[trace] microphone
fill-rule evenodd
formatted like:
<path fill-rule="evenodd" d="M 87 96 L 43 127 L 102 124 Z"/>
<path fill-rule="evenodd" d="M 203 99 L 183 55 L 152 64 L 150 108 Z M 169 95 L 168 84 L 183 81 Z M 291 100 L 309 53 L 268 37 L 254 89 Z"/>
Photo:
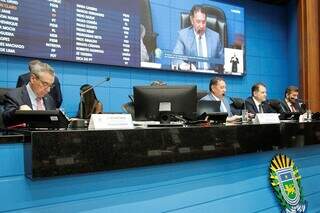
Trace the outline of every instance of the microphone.
<path fill-rule="evenodd" d="M 299 106 L 302 110 L 304 112 L 306 112 L 307 108 L 307 104 L 304 102 L 309 102 L 302 99 L 297 98 L 296 100 Z"/>
<path fill-rule="evenodd" d="M 82 96 L 91 90 L 95 88 L 105 82 L 109 81 L 111 78 L 109 77 L 105 77 L 104 79 L 93 86 L 92 86 L 79 94 Z"/>
<path fill-rule="evenodd" d="M 97 87 L 98 86 L 102 84 L 111 80 L 112 79 L 108 76 L 109 77 L 105 77 L 104 79 L 90 87 L 84 91 L 80 93 L 80 119 L 83 119 L 84 115 L 83 117 L 83 100 L 84 94 L 85 94 L 90 91 Z"/>

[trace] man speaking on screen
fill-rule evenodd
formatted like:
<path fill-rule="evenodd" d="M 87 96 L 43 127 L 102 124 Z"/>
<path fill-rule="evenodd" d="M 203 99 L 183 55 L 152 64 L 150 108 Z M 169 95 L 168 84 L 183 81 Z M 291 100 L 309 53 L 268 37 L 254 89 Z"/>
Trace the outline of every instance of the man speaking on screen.
<path fill-rule="evenodd" d="M 199 5 L 194 5 L 190 12 L 190 16 L 191 26 L 183 29 L 179 31 L 177 41 L 175 47 L 173 51 L 174 54 L 183 55 L 188 57 L 192 57 L 196 56 L 211 59 L 207 61 L 195 60 L 175 60 L 173 63 L 178 66 L 180 70 L 208 70 L 212 69 L 216 65 L 218 60 L 222 65 L 224 56 L 224 50 L 220 40 L 220 34 L 208 28 L 207 27 L 207 14 L 206 10 L 203 6 Z"/>

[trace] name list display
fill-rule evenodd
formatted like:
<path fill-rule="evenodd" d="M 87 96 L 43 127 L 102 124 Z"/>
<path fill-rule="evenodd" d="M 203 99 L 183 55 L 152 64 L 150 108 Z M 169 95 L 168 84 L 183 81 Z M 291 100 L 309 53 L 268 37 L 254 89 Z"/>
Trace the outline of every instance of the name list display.
<path fill-rule="evenodd" d="M 30 57 L 62 60 L 100 64 L 105 64 L 136 67 L 140 66 L 140 5 L 135 1 L 125 0 L 109 1 L 89 0 L 91 1 L 79 0 L 0 0 L 0 54 L 4 54 Z"/>

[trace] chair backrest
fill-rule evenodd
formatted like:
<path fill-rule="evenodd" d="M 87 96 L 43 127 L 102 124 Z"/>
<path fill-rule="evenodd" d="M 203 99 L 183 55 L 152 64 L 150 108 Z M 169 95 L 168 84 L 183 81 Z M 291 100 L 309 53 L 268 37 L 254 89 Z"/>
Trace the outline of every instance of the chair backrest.
<path fill-rule="evenodd" d="M 241 98 L 234 97 L 230 97 L 230 99 L 232 102 L 232 103 L 236 109 L 243 109 L 244 107 L 244 103 L 245 101 Z"/>
<path fill-rule="evenodd" d="M 203 5 L 205 8 L 207 12 L 207 27 L 216 32 L 219 33 L 222 43 L 223 47 L 227 47 L 227 40 L 228 42 L 227 35 L 227 30 L 226 19 L 224 11 L 219 8 L 214 7 L 209 5 Z M 191 26 L 190 18 L 189 17 L 189 13 L 185 12 L 181 12 L 181 29 Z"/>
<path fill-rule="evenodd" d="M 3 105 L 4 103 L 4 95 L 10 90 L 12 89 L 10 88 L 0 88 L 0 105 Z"/>
<path fill-rule="evenodd" d="M 128 102 L 122 105 L 122 107 L 123 111 L 127 113 L 131 114 L 133 120 L 135 117 L 134 103 L 132 102 Z"/>
<path fill-rule="evenodd" d="M 4 95 L 10 90 L 12 89 L 10 88 L 0 88 L 0 128 L 4 128 L 4 125 L 2 115 L 4 108 Z"/>
<path fill-rule="evenodd" d="M 197 99 L 198 101 L 202 98 L 208 94 L 208 92 L 204 90 L 198 90 L 197 93 Z"/>
<path fill-rule="evenodd" d="M 271 99 L 267 101 L 269 102 L 268 103 L 273 110 L 277 113 L 281 113 L 284 112 L 284 111 L 281 105 L 281 101 L 277 99 Z"/>
<path fill-rule="evenodd" d="M 234 97 L 230 97 L 230 99 L 232 102 L 230 105 L 231 110 L 232 114 L 237 115 L 241 115 L 242 113 L 242 109 L 244 109 L 245 103 L 245 101 L 241 98 Z"/>
<path fill-rule="evenodd" d="M 156 49 L 157 45 L 156 41 L 157 35 L 158 34 L 153 31 L 152 17 L 150 5 L 150 1 L 148 0 L 140 0 L 140 15 L 141 13 L 140 23 L 145 27 L 146 33 L 144 38 L 143 41 L 146 47 L 150 60 L 150 61 L 154 61 L 154 50 Z"/>

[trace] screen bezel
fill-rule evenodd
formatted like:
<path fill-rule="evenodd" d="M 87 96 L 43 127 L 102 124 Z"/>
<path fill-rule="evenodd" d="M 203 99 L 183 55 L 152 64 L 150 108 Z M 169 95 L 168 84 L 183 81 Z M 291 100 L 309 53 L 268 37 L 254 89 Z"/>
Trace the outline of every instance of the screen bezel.
<path fill-rule="evenodd" d="M 135 116 L 135 120 L 141 121 L 152 120 L 160 120 L 159 103 L 162 102 L 171 102 L 171 109 L 170 114 L 182 116 L 188 119 L 194 119 L 197 111 L 197 86 L 195 85 L 188 86 L 134 86 L 133 89 L 134 100 Z"/>

